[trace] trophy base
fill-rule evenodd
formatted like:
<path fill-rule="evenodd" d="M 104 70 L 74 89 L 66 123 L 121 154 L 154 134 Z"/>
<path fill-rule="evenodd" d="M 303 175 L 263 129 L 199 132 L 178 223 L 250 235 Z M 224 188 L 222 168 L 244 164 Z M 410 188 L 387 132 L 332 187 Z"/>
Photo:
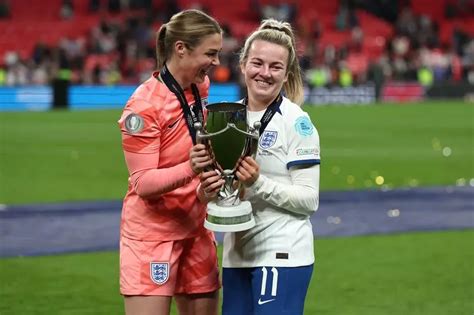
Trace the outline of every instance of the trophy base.
<path fill-rule="evenodd" d="M 255 226 L 255 221 L 252 212 L 252 208 L 249 201 L 241 201 L 240 205 L 232 206 L 219 206 L 214 202 L 209 202 L 207 208 L 207 216 L 204 225 L 207 229 L 218 232 L 235 232 L 247 230 Z"/>

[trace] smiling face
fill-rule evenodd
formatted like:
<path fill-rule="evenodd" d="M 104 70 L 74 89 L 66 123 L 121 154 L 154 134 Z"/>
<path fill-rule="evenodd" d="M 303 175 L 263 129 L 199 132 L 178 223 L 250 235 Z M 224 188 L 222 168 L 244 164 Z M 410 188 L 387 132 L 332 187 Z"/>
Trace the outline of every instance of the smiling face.
<path fill-rule="evenodd" d="M 215 34 L 209 35 L 203 38 L 199 45 L 191 49 L 187 47 L 181 42 L 176 45 L 180 45 L 177 50 L 180 57 L 180 63 L 179 67 L 181 70 L 177 78 L 183 88 L 187 88 L 192 83 L 198 84 L 204 82 L 206 76 L 212 68 L 220 64 L 218 55 L 222 47 L 222 34 L 216 32 Z"/>
<path fill-rule="evenodd" d="M 250 110 L 263 110 L 277 97 L 287 79 L 288 58 L 289 54 L 288 50 L 283 46 L 266 41 L 257 39 L 250 46 L 247 58 L 241 65 L 241 71 L 244 76 L 249 99 L 248 103 Z"/>

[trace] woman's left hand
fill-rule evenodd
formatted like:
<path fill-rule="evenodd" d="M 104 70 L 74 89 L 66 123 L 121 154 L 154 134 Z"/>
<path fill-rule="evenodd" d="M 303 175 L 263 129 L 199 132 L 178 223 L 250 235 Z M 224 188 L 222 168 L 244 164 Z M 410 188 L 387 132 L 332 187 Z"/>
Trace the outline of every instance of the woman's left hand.
<path fill-rule="evenodd" d="M 208 166 L 212 165 L 213 161 L 209 154 L 209 153 L 204 144 L 195 144 L 190 151 L 189 155 L 191 167 L 194 173 L 197 174 L 201 173 Z"/>

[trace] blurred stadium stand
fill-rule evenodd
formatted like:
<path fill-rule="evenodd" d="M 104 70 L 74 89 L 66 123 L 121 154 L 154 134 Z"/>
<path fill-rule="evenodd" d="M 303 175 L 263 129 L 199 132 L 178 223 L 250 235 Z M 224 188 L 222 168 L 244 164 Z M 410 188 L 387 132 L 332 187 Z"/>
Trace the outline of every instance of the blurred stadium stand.
<path fill-rule="evenodd" d="M 71 84 L 102 85 L 137 84 L 146 79 L 155 68 L 155 34 L 160 25 L 181 9 L 192 8 L 202 9 L 216 18 L 226 31 L 220 65 L 211 75 L 214 83 L 239 82 L 237 53 L 248 33 L 255 29 L 262 18 L 271 17 L 291 22 L 298 36 L 298 48 L 308 90 L 339 87 L 373 86 L 374 97 L 383 98 L 387 84 L 389 91 L 399 91 L 400 82 L 416 82 L 422 89 L 446 82 L 460 84 L 469 92 L 474 82 L 474 0 L 341 0 L 337 1 L 291 0 L 236 0 L 223 2 L 219 0 L 47 0 L 40 1 L 19 0 L 0 0 L 0 77 L 0 86 L 48 85 L 57 80 L 68 80 Z"/>

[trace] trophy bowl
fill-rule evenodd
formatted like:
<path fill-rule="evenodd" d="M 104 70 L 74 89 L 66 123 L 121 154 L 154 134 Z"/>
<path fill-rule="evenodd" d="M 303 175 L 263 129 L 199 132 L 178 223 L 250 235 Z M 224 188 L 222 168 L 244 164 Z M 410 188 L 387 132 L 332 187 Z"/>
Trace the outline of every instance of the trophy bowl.
<path fill-rule="evenodd" d="M 243 186 L 238 180 L 235 174 L 236 168 L 240 159 L 246 156 L 255 156 L 258 142 L 260 123 L 258 122 L 252 127 L 247 125 L 247 113 L 245 104 L 228 102 L 211 103 L 206 106 L 208 113 L 205 128 L 199 123 L 195 123 L 197 142 L 205 144 L 215 163 L 208 168 L 217 171 L 225 182 L 217 196 L 217 200 L 209 202 L 207 206 L 207 214 L 204 226 L 210 230 L 220 232 L 237 232 L 252 228 L 255 224 L 250 201 L 241 201 L 239 196 Z"/>

